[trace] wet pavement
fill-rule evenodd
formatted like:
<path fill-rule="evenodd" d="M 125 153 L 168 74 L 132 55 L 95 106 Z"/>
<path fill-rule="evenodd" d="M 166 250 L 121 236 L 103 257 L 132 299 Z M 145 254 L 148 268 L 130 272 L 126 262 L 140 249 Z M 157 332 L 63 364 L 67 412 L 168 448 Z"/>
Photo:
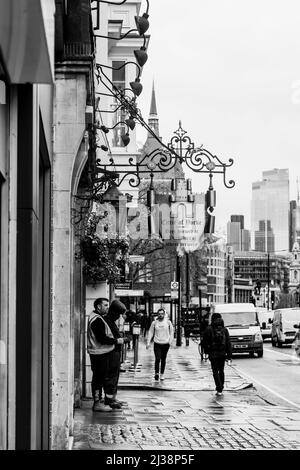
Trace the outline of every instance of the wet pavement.
<path fill-rule="evenodd" d="M 133 368 L 133 351 L 128 351 L 127 360 L 122 367 L 127 370 L 120 375 L 118 399 L 125 402 L 123 409 L 106 412 L 92 412 L 92 399 L 83 399 L 81 408 L 75 409 L 75 418 L 73 450 L 156 450 L 161 449 L 184 450 L 219 449 L 230 450 L 275 450 L 300 449 L 300 411 L 290 406 L 282 406 L 265 401 L 252 384 L 239 375 L 234 366 L 225 368 L 225 388 L 223 396 L 215 396 L 215 388 L 209 362 L 201 361 L 196 344 L 191 341 L 189 346 L 172 347 L 168 354 L 165 380 L 160 382 L 154 381 L 154 357 L 152 349 L 146 350 L 144 340 L 139 345 L 139 355 L 137 365 Z"/>

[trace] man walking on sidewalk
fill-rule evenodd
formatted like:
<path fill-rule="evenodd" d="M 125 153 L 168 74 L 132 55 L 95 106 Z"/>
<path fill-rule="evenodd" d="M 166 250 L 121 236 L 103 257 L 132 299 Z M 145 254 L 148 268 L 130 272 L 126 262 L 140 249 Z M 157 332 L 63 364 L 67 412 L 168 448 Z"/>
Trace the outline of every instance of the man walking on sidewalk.
<path fill-rule="evenodd" d="M 228 363 L 231 364 L 232 350 L 228 329 L 224 327 L 224 321 L 219 313 L 214 313 L 211 318 L 211 325 L 206 328 L 203 338 L 203 343 L 204 353 L 208 355 L 210 361 L 216 388 L 216 394 L 221 396 L 223 391 L 225 378 L 224 372 L 225 360 L 228 359 Z"/>
<path fill-rule="evenodd" d="M 164 380 L 164 373 L 166 364 L 166 360 L 167 354 L 174 337 L 174 329 L 172 324 L 170 320 L 166 317 L 166 313 L 165 309 L 160 308 L 157 313 L 157 319 L 153 321 L 150 327 L 147 342 L 146 348 L 148 349 L 150 346 L 150 342 L 153 341 L 154 343 L 155 365 L 155 375 L 154 379 L 159 381 L 159 368 L 160 370 L 160 380 Z"/>
<path fill-rule="evenodd" d="M 92 386 L 94 402 L 93 407 L 93 411 L 108 411 L 121 408 L 122 404 L 116 398 L 120 367 L 121 345 L 127 340 L 122 337 L 115 322 L 126 310 L 125 305 L 117 300 L 113 300 L 106 315 L 101 315 L 95 309 L 89 317 L 87 332 L 87 339 L 88 351 L 90 355 L 93 374 Z M 102 385 L 105 393 L 104 404 L 96 397 L 95 390 L 98 384 Z M 97 305 L 101 299 L 96 299 L 95 304 Z"/>

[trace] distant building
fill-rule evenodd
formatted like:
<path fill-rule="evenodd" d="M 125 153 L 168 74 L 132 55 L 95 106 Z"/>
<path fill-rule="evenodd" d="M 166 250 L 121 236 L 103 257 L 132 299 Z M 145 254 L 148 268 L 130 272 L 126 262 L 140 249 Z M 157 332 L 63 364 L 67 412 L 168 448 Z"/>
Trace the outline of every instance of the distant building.
<path fill-rule="evenodd" d="M 300 242 L 300 207 L 295 200 L 291 201 L 290 202 L 289 223 L 289 251 L 292 251 L 295 242 Z"/>
<path fill-rule="evenodd" d="M 263 231 L 268 232 L 270 226 L 273 231 L 274 237 L 274 251 L 289 250 L 289 173 L 288 169 L 272 169 L 274 170 L 264 171 L 262 175 L 262 181 L 254 182 L 252 186 L 251 219 L 251 245 L 253 250 L 255 247 L 255 232 L 259 232 Z M 263 251 L 268 251 L 268 242 L 263 247 Z M 265 233 L 265 240 L 268 240 L 268 233 Z M 265 221 L 264 228 L 259 222 Z M 262 239 L 264 235 L 258 234 L 259 238 Z M 268 225 L 267 221 L 271 223 Z"/>
<path fill-rule="evenodd" d="M 274 252 L 275 243 L 274 240 L 274 233 L 271 227 L 271 222 L 268 220 L 263 220 L 259 221 L 259 230 L 255 231 L 255 251 L 262 251 L 271 253 Z"/>
<path fill-rule="evenodd" d="M 233 296 L 234 302 L 249 302 L 257 285 L 262 290 L 258 293 L 266 298 L 268 284 L 269 282 L 269 289 L 279 292 L 287 289 L 289 281 L 289 256 L 281 254 L 270 254 L 268 257 L 265 252 L 252 251 L 248 252 L 236 252 L 234 255 Z"/>
<path fill-rule="evenodd" d="M 244 229 L 242 229 L 241 232 L 241 251 L 249 251 L 250 249 L 251 243 L 251 239 L 250 230 Z"/>
<path fill-rule="evenodd" d="M 240 228 L 243 229 L 244 229 L 244 216 L 242 215 L 231 215 L 231 218 L 230 219 L 232 223 L 238 223 L 240 224 Z"/>
<path fill-rule="evenodd" d="M 295 242 L 292 249 L 292 260 L 290 264 L 289 271 L 289 290 L 294 293 L 297 292 L 299 296 L 300 290 L 300 246 L 298 242 Z"/>
<path fill-rule="evenodd" d="M 231 246 L 234 251 L 249 251 L 250 247 L 250 231 L 244 228 L 244 215 L 232 215 L 230 221 L 227 225 L 227 244 Z"/>
<path fill-rule="evenodd" d="M 139 187 L 143 189 L 143 180 L 146 180 L 146 187 L 150 179 L 150 171 L 147 165 L 151 159 L 147 157 L 161 147 L 161 146 L 155 137 L 156 136 L 162 141 L 162 137 L 160 136 L 159 125 L 159 118 L 157 110 L 156 97 L 154 83 L 153 83 L 149 117 L 148 120 L 148 124 L 152 131 L 155 135 L 149 132 L 148 133 L 146 141 L 138 156 L 139 170 L 142 177 L 142 183 Z M 183 179 L 185 176 L 181 165 L 178 160 L 173 167 L 171 166 L 170 170 L 162 172 L 160 171 L 154 173 L 154 181 L 161 181 L 165 185 L 169 185 L 171 191 L 171 183 L 172 179 L 177 178 Z M 158 156 L 155 161 L 160 160 Z"/>
<path fill-rule="evenodd" d="M 227 274 L 226 269 L 226 257 L 227 259 L 226 246 L 224 240 L 220 239 L 215 242 L 208 245 L 207 254 L 207 301 L 209 306 L 213 303 L 222 303 L 226 302 L 226 278 Z"/>

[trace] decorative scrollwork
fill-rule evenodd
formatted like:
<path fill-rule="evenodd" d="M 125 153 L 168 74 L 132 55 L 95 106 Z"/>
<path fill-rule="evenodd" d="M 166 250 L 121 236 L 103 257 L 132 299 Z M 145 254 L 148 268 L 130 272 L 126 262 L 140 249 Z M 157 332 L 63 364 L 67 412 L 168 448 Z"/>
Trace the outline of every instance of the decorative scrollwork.
<path fill-rule="evenodd" d="M 153 162 L 157 165 L 157 170 L 154 170 L 154 172 L 161 171 L 165 172 L 168 171 L 173 168 L 176 162 L 174 155 L 163 148 L 160 148 L 155 150 L 148 155 L 148 160 Z"/>
<path fill-rule="evenodd" d="M 116 164 L 111 157 L 108 164 L 102 163 L 100 158 L 97 159 L 96 166 L 101 173 L 103 168 L 108 172 L 112 170 L 118 174 L 118 180 L 114 182 L 119 187 L 124 180 L 129 178 L 129 185 L 133 188 L 139 187 L 141 176 L 151 174 L 170 171 L 175 166 L 177 162 L 185 163 L 189 169 L 196 173 L 223 174 L 223 181 L 226 188 L 233 188 L 235 184 L 234 180 L 226 181 L 226 169 L 233 165 L 233 159 L 229 158 L 228 163 L 223 163 L 220 158 L 210 152 L 201 145 L 196 147 L 181 125 L 181 121 L 179 121 L 179 128 L 174 132 L 175 136 L 173 136 L 167 146 L 158 148 L 145 155 L 137 162 L 134 157 L 129 157 L 127 161 Z"/>
<path fill-rule="evenodd" d="M 226 188 L 230 189 L 234 187 L 235 185 L 235 181 L 233 180 L 229 180 L 227 184 L 226 179 L 226 171 L 224 166 L 223 179 L 223 181 Z"/>
<path fill-rule="evenodd" d="M 173 136 L 168 144 L 168 147 L 177 154 L 180 163 L 183 163 L 188 156 L 194 149 L 194 144 L 189 136 L 188 136 L 186 131 L 182 128 L 181 121 L 179 121 L 179 128 L 175 131 L 174 132 L 175 136 Z"/>

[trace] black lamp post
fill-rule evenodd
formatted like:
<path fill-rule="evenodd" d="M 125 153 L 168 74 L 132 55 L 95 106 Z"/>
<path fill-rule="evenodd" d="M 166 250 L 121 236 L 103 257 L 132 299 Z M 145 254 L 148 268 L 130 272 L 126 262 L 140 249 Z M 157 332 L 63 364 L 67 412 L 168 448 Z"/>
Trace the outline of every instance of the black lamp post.
<path fill-rule="evenodd" d="M 178 283 L 178 300 L 177 319 L 176 340 L 176 344 L 177 346 L 181 346 L 182 342 L 181 331 L 181 274 L 180 257 L 177 253 L 176 262 L 176 279 Z"/>
<path fill-rule="evenodd" d="M 267 256 L 267 308 L 269 312 L 270 295 L 270 254 L 268 251 Z"/>

